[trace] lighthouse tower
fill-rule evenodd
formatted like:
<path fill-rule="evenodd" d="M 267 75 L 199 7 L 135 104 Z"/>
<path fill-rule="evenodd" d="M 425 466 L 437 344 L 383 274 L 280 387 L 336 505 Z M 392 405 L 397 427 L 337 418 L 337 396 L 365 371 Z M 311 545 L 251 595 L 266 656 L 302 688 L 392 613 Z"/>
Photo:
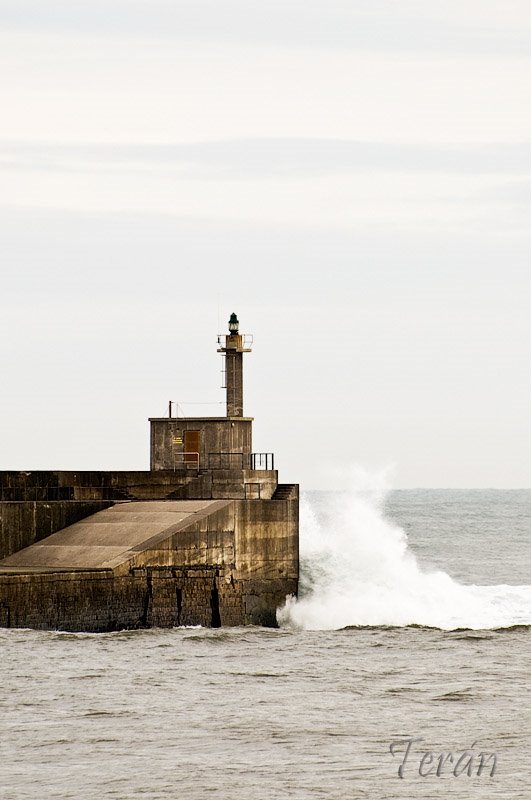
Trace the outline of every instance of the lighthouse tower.
<path fill-rule="evenodd" d="M 239 334 L 239 322 L 236 314 L 232 313 L 228 322 L 229 335 L 218 335 L 219 352 L 225 355 L 225 367 L 224 371 L 226 392 L 226 416 L 230 418 L 235 417 L 243 417 L 243 353 L 252 352 L 252 336 Z"/>

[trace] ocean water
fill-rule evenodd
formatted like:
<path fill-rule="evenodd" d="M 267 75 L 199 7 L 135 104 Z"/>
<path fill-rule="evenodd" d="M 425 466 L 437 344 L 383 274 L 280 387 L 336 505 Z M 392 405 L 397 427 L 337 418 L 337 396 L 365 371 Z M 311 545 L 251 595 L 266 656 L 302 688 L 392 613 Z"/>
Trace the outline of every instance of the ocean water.
<path fill-rule="evenodd" d="M 307 493 L 301 503 L 302 596 L 279 609 L 280 628 L 145 630 L 96 635 L 14 630 L 0 630 L 0 798 L 40 798 L 253 798 L 468 798 L 526 800 L 531 796 L 531 706 L 529 680 L 531 673 L 531 492 L 429 490 L 389 492 L 375 489 L 345 493 Z M 484 769 L 477 775 L 483 752 Z"/>

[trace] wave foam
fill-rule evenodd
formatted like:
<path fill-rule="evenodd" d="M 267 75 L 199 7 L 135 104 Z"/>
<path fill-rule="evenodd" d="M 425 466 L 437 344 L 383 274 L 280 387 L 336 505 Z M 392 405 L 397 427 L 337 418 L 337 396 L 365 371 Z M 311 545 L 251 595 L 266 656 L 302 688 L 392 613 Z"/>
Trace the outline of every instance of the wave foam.
<path fill-rule="evenodd" d="M 531 586 L 498 585 L 492 586 L 460 584 L 443 571 L 426 572 L 421 569 L 409 548 L 406 533 L 383 516 L 383 493 L 378 491 L 352 492 L 339 498 L 329 497 L 318 515 L 307 495 L 301 497 L 301 582 L 299 599 L 290 598 L 276 614 L 281 627 L 305 629 L 338 629 L 350 626 L 390 626 L 421 625 L 450 630 L 455 628 L 492 629 L 531 624 Z"/>

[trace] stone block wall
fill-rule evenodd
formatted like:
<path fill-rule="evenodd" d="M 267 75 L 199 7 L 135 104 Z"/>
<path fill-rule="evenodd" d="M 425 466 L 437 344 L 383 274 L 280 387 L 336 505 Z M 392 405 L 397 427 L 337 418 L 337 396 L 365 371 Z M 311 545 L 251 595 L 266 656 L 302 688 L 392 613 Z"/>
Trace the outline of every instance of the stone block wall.
<path fill-rule="evenodd" d="M 145 583 L 141 578 L 114 578 L 112 570 L 28 573 L 24 574 L 0 574 L 0 622 L 3 627 L 29 627 L 37 629 L 50 629 L 80 631 L 106 631 L 124 628 L 135 628 L 141 625 L 146 590 Z"/>
<path fill-rule="evenodd" d="M 8 574 L 0 574 L 0 627 L 24 627 L 73 631 L 101 632 L 148 627 L 170 627 L 182 625 L 200 625 L 207 627 L 236 626 L 244 623 L 242 590 L 235 582 L 220 579 L 215 570 L 208 567 L 204 569 L 191 568 L 136 571 L 128 576 L 115 576 L 111 570 Z"/>

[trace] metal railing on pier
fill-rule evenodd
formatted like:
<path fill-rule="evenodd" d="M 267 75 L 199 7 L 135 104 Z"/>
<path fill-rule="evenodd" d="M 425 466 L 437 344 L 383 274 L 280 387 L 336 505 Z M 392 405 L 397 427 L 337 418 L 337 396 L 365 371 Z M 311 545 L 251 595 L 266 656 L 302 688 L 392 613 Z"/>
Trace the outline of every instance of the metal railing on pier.
<path fill-rule="evenodd" d="M 241 452 L 225 452 L 212 452 L 208 453 L 208 469 L 240 469 L 263 470 L 274 470 L 274 453 L 252 453 L 247 455 Z"/>
<path fill-rule="evenodd" d="M 253 470 L 274 470 L 274 453 L 251 453 L 250 464 L 250 468 Z"/>
<path fill-rule="evenodd" d="M 173 470 L 182 469 L 199 469 L 199 465 L 200 461 L 199 452 L 185 451 L 187 452 L 174 453 L 173 458 Z"/>

